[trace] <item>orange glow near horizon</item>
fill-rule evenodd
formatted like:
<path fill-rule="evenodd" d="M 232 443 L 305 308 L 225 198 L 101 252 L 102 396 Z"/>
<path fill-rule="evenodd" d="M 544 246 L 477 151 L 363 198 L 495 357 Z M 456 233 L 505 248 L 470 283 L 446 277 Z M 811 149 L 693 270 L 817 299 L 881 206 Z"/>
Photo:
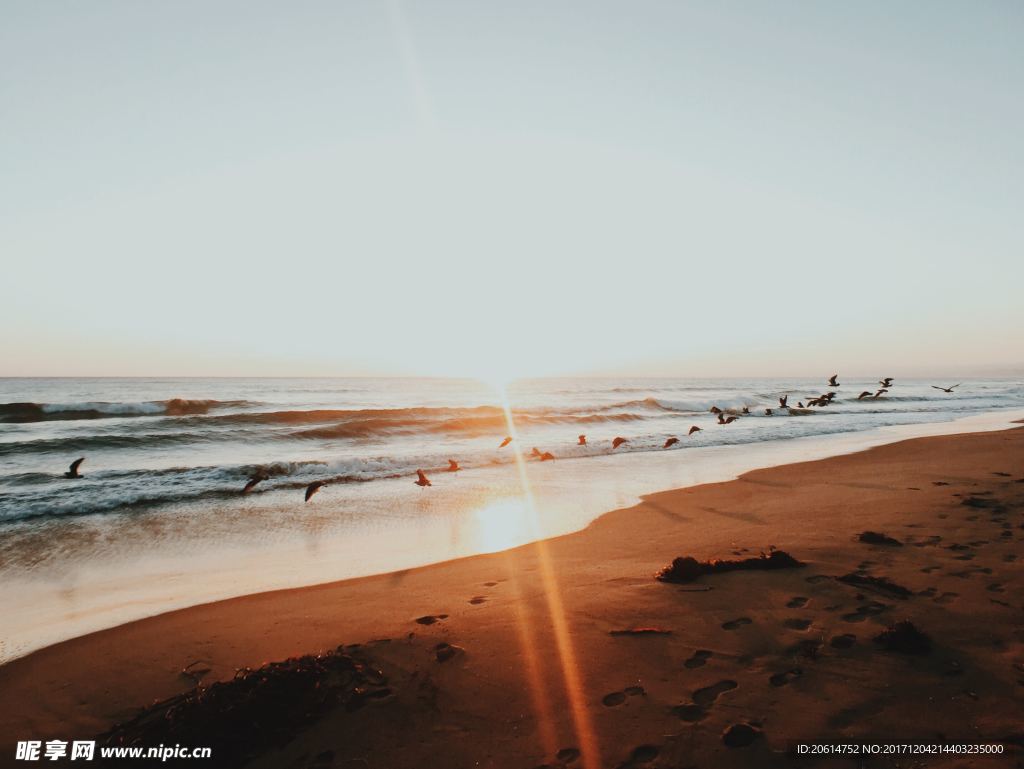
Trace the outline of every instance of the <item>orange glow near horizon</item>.
<path fill-rule="evenodd" d="M 539 537 L 539 518 L 506 391 L 502 385 L 497 388 L 504 413 L 509 435 L 513 438 L 512 444 L 528 520 L 538 538 L 531 545 L 538 559 L 542 583 L 558 654 L 560 669 L 572 716 L 572 722 L 584 769 L 600 769 L 601 765 L 599 745 L 591 721 L 581 674 L 557 579 L 545 541 Z M 534 651 L 539 646 L 532 642 L 532 628 L 524 607 L 519 613 L 521 640 L 530 678 L 531 691 L 540 724 L 542 738 L 548 756 L 554 753 L 554 735 L 550 712 L 543 693 L 538 660 Z M 521 590 L 516 579 L 516 591 Z"/>

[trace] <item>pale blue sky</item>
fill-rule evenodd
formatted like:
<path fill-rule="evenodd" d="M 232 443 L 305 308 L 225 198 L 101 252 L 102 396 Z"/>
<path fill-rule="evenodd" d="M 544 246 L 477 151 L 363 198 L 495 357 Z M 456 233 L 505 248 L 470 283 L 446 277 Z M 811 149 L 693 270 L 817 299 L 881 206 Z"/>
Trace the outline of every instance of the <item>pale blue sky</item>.
<path fill-rule="evenodd" d="M 666 374 L 798 374 L 840 369 L 901 374 L 958 367 L 1016 367 L 1024 361 L 1024 312 L 1021 301 L 1024 192 L 1024 4 L 1013 2 L 399 2 L 0 2 L 0 250 L 3 261 L 0 374 L 318 374 L 380 372 L 506 376 L 605 371 Z"/>

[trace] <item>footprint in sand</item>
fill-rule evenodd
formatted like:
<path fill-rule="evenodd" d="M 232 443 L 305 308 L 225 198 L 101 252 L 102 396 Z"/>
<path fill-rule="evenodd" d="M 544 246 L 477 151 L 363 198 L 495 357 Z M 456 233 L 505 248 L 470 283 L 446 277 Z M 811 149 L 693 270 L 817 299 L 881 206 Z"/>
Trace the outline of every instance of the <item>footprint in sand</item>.
<path fill-rule="evenodd" d="M 1004 554 L 1002 561 L 1010 563 L 1017 561 L 1018 556 L 1014 554 Z"/>
<path fill-rule="evenodd" d="M 810 627 L 812 621 L 800 618 L 789 618 L 784 620 L 783 624 L 786 628 L 795 630 L 804 631 Z"/>
<path fill-rule="evenodd" d="M 925 567 L 919 570 L 923 573 L 929 574 L 937 570 L 941 569 L 941 566 L 937 565 L 933 565 L 931 566 Z"/>
<path fill-rule="evenodd" d="M 602 699 L 602 704 L 608 707 L 614 707 L 620 705 L 625 702 L 627 695 L 621 691 L 617 691 L 605 695 Z"/>
<path fill-rule="evenodd" d="M 734 620 L 727 621 L 720 626 L 726 630 L 734 630 L 744 625 L 748 625 L 752 623 L 751 619 L 747 617 L 741 617 Z"/>
<path fill-rule="evenodd" d="M 572 747 L 564 748 L 558 751 L 556 758 L 561 764 L 568 764 L 578 759 L 581 755 L 579 749 Z"/>
<path fill-rule="evenodd" d="M 693 692 L 692 696 L 693 702 L 705 708 L 711 705 L 723 693 L 738 688 L 738 683 L 732 680 L 722 680 L 712 685 L 701 688 Z"/>
<path fill-rule="evenodd" d="M 441 614 L 437 615 L 426 615 L 415 619 L 415 622 L 422 625 L 431 625 L 439 621 L 446 619 L 449 615 L 445 614 Z"/>
<path fill-rule="evenodd" d="M 642 696 L 647 694 L 643 686 L 634 685 L 625 688 L 623 691 L 617 691 L 609 693 L 602 698 L 602 703 L 607 707 L 614 707 L 620 705 L 625 702 L 627 696 Z"/>
<path fill-rule="evenodd" d="M 1001 593 L 1005 592 L 1004 585 L 998 582 L 991 584 L 986 589 L 991 592 Z"/>
<path fill-rule="evenodd" d="M 708 709 L 722 693 L 736 689 L 738 685 L 734 680 L 724 680 L 709 686 L 703 687 L 693 692 L 692 697 L 692 702 L 676 706 L 672 710 L 673 714 L 684 721 L 693 723 L 701 720 L 708 715 Z"/>
<path fill-rule="evenodd" d="M 811 575 L 813 576 L 806 577 L 805 581 L 811 584 L 816 584 L 821 582 L 828 581 L 832 578 L 827 575 Z"/>
<path fill-rule="evenodd" d="M 441 642 L 435 648 L 435 655 L 438 662 L 446 662 L 458 654 L 463 651 L 462 647 L 444 642 Z"/>
<path fill-rule="evenodd" d="M 725 729 L 722 735 L 722 741 L 727 747 L 734 748 L 746 747 L 754 743 L 762 734 L 762 730 L 753 724 L 747 723 L 740 723 L 731 725 Z"/>
<path fill-rule="evenodd" d="M 931 598 L 937 595 L 937 589 L 933 587 L 929 587 L 929 588 L 922 590 L 917 593 L 918 596 L 923 597 Z"/>
<path fill-rule="evenodd" d="M 943 605 L 951 603 L 959 597 L 959 594 L 954 592 L 945 592 L 933 600 L 935 602 Z"/>
<path fill-rule="evenodd" d="M 659 756 L 660 750 L 657 746 L 651 745 L 642 745 L 635 748 L 632 752 L 629 760 L 625 766 L 632 766 L 638 764 L 649 763 Z"/>
<path fill-rule="evenodd" d="M 777 673 L 772 675 L 769 680 L 772 686 L 779 687 L 787 685 L 792 681 L 802 676 L 802 669 L 798 668 L 794 668 L 788 671 Z"/>
<path fill-rule="evenodd" d="M 485 603 L 487 599 L 485 596 L 475 596 L 468 601 L 471 605 L 477 605 Z"/>
<path fill-rule="evenodd" d="M 490 581 L 491 582 L 487 582 L 483 583 L 483 586 L 488 587 L 494 587 L 498 585 L 499 584 L 498 582 Z"/>
<path fill-rule="evenodd" d="M 847 649 L 852 647 L 856 642 L 856 636 L 853 634 L 841 634 L 832 638 L 830 642 L 831 647 L 839 649 Z"/>
<path fill-rule="evenodd" d="M 809 599 L 807 597 L 799 596 L 795 596 L 788 601 L 786 605 L 789 608 L 801 608 L 807 605 Z"/>
<path fill-rule="evenodd" d="M 689 669 L 693 669 L 704 666 L 706 663 L 713 655 L 712 651 L 700 649 L 694 652 L 694 654 L 683 663 L 684 667 Z"/>

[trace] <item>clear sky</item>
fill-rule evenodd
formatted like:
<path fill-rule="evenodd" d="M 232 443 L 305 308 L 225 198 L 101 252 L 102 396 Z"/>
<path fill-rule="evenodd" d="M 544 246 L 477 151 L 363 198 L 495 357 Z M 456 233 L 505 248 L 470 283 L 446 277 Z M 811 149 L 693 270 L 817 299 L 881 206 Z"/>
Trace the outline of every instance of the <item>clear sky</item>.
<path fill-rule="evenodd" d="M 296 375 L 386 373 L 504 377 L 566 373 L 707 374 L 816 374 L 838 370 L 904 375 L 920 371 L 1017 368 L 1024 362 L 1024 4 L 1017 2 L 651 2 L 432 0 L 39 2 L 0 0 L 0 375 Z"/>

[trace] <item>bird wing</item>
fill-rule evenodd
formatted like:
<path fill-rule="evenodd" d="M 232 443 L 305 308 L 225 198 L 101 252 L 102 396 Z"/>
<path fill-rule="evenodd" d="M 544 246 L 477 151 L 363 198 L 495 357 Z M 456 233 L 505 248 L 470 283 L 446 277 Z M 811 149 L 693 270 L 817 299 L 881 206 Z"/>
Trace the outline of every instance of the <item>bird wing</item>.
<path fill-rule="evenodd" d="M 932 385 L 934 386 L 930 386 L 934 389 L 939 389 L 945 391 L 946 388 L 941 387 Z"/>
<path fill-rule="evenodd" d="M 426 481 L 428 480 L 425 474 L 422 470 L 417 470 L 417 475 L 419 480 L 422 481 Z"/>
<path fill-rule="evenodd" d="M 70 468 L 70 474 L 76 474 L 80 465 L 84 462 L 84 457 L 77 459 L 71 463 Z"/>
<path fill-rule="evenodd" d="M 949 388 L 951 390 L 957 387 L 961 386 L 962 383 L 957 383 L 959 384 L 954 385 Z"/>

